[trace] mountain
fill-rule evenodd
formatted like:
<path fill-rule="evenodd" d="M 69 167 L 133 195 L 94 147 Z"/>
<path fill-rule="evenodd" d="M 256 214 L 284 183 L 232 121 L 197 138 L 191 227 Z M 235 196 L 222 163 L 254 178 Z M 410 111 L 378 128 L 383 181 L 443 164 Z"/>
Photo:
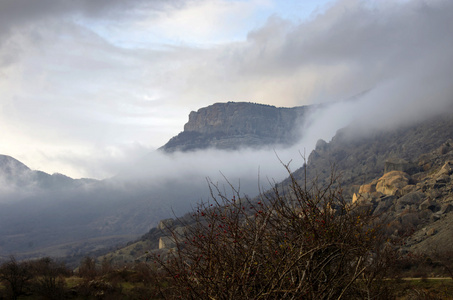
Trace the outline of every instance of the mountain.
<path fill-rule="evenodd" d="M 306 178 L 309 184 L 314 181 L 323 186 L 329 183 L 332 167 L 338 176 L 346 199 L 359 204 L 372 212 L 388 225 L 386 229 L 390 235 L 405 239 L 400 251 L 406 251 L 429 254 L 433 251 L 451 251 L 451 240 L 453 236 L 453 149 L 453 118 L 451 113 L 419 122 L 413 122 L 397 128 L 364 131 L 355 124 L 339 130 L 330 142 L 319 140 L 314 150 L 310 154 L 305 166 L 294 171 L 293 176 L 303 184 Z M 180 231 L 178 220 L 166 219 L 135 242 L 101 257 L 120 264 L 147 259 L 149 253 L 172 247 L 171 239 L 167 238 L 165 228 L 170 227 Z M 286 190 L 291 181 L 287 179 L 277 185 L 279 189 Z"/>
<path fill-rule="evenodd" d="M 178 151 L 186 151 L 209 148 L 226 149 L 238 149 L 242 147 L 252 147 L 257 148 L 265 146 L 280 145 L 290 146 L 301 138 L 299 129 L 310 109 L 310 106 L 305 106 L 288 108 L 245 102 L 229 102 L 227 103 L 217 103 L 207 107 L 199 109 L 197 112 L 193 111 L 189 114 L 189 121 L 184 126 L 184 131 L 171 139 L 163 146 L 159 149 L 169 152 Z"/>

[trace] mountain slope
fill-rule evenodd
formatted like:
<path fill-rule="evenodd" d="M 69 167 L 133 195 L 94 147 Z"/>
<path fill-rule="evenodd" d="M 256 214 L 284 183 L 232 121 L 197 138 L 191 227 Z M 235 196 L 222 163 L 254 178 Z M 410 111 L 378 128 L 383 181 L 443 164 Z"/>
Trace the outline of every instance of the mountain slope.
<path fill-rule="evenodd" d="M 360 185 L 381 176 L 385 168 L 386 161 L 404 159 L 410 163 L 418 160 L 420 155 L 434 151 L 447 141 L 453 138 L 453 117 L 449 115 L 443 115 L 420 122 L 409 124 L 396 129 L 388 129 L 374 130 L 363 133 L 354 124 L 338 131 L 329 143 L 322 140 L 318 141 L 315 150 L 310 153 L 307 163 L 307 174 L 310 179 L 317 178 L 322 182 L 327 182 L 333 164 L 341 176 L 342 185 L 351 187 Z M 300 168 L 294 172 L 294 176 L 302 180 L 304 176 L 304 169 Z M 347 191 L 351 197 L 352 191 Z"/>

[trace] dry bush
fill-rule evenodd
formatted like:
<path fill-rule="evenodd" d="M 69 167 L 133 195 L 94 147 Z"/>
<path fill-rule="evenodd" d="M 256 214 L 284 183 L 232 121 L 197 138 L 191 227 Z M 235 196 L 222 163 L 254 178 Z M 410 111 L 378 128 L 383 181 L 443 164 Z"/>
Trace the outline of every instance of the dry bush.
<path fill-rule="evenodd" d="M 291 182 L 288 189 L 284 191 L 276 187 L 270 192 L 262 194 L 260 201 L 252 201 L 239 195 L 238 191 L 232 188 L 233 196 L 229 197 L 215 185 L 210 183 L 212 200 L 201 204 L 195 209 L 190 220 L 178 220 L 186 225 L 185 233 L 169 228 L 177 247 L 165 255 L 155 255 L 154 264 L 161 269 L 160 277 L 168 282 L 168 287 L 161 292 L 168 298 L 180 297 L 186 299 L 304 299 L 379 298 L 383 291 L 373 284 L 383 277 L 388 266 L 387 249 L 377 227 L 372 224 L 374 220 L 367 209 L 354 206 L 345 200 L 334 176 L 327 187 L 321 188 L 314 183 L 309 187 L 299 184 L 287 167 Z"/>
<path fill-rule="evenodd" d="M 9 260 L 0 266 L 0 281 L 5 285 L 6 289 L 6 296 L 10 299 L 17 299 L 20 295 L 24 294 L 29 287 L 31 278 L 33 277 L 32 271 L 28 262 L 18 262 L 12 255 Z"/>

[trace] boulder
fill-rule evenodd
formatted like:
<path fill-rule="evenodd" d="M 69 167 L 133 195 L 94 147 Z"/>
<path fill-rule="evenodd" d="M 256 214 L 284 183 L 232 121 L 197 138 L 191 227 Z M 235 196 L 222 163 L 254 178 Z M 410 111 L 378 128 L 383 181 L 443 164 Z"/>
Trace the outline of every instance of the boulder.
<path fill-rule="evenodd" d="M 416 209 L 421 203 L 425 197 L 425 194 L 421 192 L 412 192 L 410 193 L 405 195 L 401 197 L 397 200 L 396 206 L 396 210 L 402 210 L 408 208 L 412 208 Z"/>
<path fill-rule="evenodd" d="M 430 228 L 430 229 L 426 231 L 426 235 L 428 236 L 432 236 L 436 234 L 437 232 L 438 231 L 434 228 Z"/>
<path fill-rule="evenodd" d="M 448 161 L 444 163 L 444 164 L 438 172 L 436 177 L 442 177 L 446 176 L 448 177 L 453 174 L 453 163 L 452 161 Z"/>
<path fill-rule="evenodd" d="M 434 212 L 438 211 L 439 209 L 439 207 L 436 202 L 435 202 L 430 199 L 427 199 L 421 203 L 419 207 L 420 210 L 423 210 L 428 209 Z"/>
<path fill-rule="evenodd" d="M 376 185 L 376 191 L 381 193 L 385 195 L 394 195 L 399 196 L 403 188 L 409 184 L 411 177 L 407 173 L 400 171 L 390 171 L 382 176 L 378 181 Z"/>

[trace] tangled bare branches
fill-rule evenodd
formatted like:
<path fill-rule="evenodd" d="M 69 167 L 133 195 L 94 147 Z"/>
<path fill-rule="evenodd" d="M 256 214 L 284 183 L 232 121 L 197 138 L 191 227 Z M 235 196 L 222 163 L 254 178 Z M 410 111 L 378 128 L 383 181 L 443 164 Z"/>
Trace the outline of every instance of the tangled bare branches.
<path fill-rule="evenodd" d="M 309 187 L 299 184 L 287 167 L 291 182 L 287 191 L 276 187 L 270 192 L 263 194 L 259 200 L 251 200 L 243 197 L 233 188 L 233 196 L 229 197 L 211 182 L 211 201 L 199 205 L 186 225 L 184 231 L 169 230 L 177 247 L 165 255 L 155 255 L 154 260 L 156 266 L 172 284 L 162 293 L 170 298 L 177 297 L 188 299 L 317 299 L 372 298 L 379 292 L 372 284 L 384 274 L 388 262 L 379 255 L 386 251 L 377 226 L 373 225 L 373 218 L 367 210 L 356 207 L 345 200 L 334 176 L 327 187 L 321 188 L 314 184 Z"/>

